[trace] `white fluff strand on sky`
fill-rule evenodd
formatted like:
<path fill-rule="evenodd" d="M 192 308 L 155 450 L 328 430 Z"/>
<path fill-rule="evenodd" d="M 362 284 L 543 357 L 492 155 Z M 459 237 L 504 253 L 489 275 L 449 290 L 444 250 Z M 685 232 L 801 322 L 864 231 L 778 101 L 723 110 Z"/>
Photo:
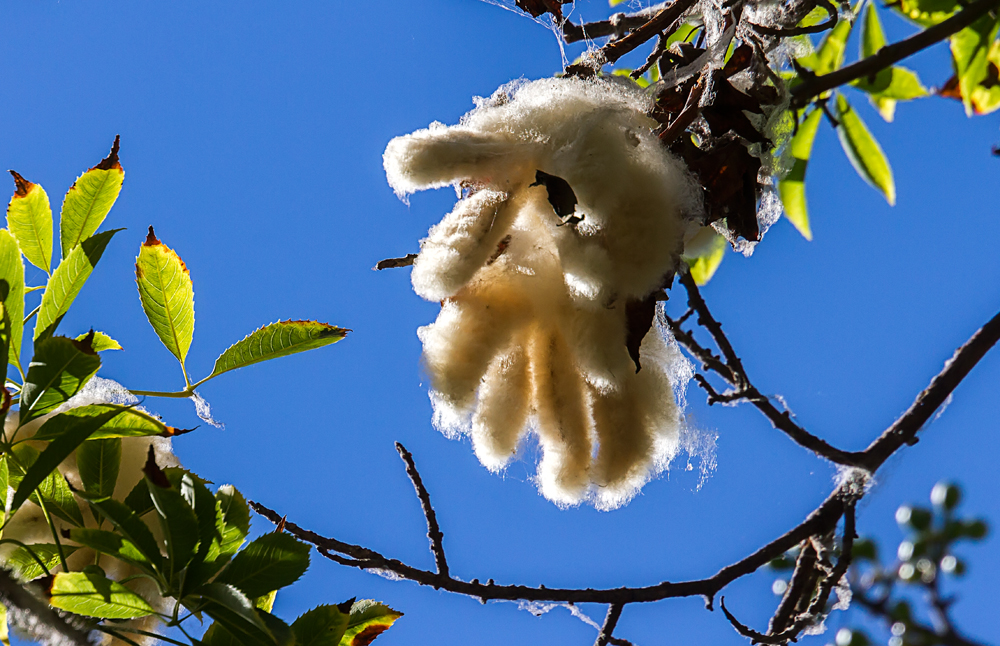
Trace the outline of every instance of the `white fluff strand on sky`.
<path fill-rule="evenodd" d="M 615 79 L 554 78 L 506 85 L 451 127 L 439 124 L 390 141 L 383 158 L 389 184 L 401 198 L 418 190 L 455 185 L 459 190 L 459 203 L 429 233 L 413 266 L 412 281 L 418 295 L 443 305 L 436 321 L 418 331 L 431 384 L 435 426 L 449 437 L 469 433 L 480 462 L 497 472 L 512 460 L 526 434 L 535 433 L 542 452 L 536 481 L 543 495 L 563 507 L 587 501 L 604 510 L 624 504 L 652 477 L 665 468 L 680 446 L 682 412 L 674 393 L 683 391 L 677 377 L 690 374 L 683 358 L 655 326 L 640 345 L 641 370 L 628 352 L 628 303 L 641 302 L 661 288 L 677 268 L 685 237 L 700 213 L 700 192 L 682 163 L 665 150 L 654 133 L 650 97 L 632 83 Z"/>

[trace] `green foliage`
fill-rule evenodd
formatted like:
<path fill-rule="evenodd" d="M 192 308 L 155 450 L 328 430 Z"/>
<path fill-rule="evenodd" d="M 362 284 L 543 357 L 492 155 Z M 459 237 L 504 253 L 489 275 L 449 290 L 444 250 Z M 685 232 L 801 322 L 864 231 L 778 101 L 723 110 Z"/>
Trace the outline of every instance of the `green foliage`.
<path fill-rule="evenodd" d="M 1000 42 L 997 38 L 1000 27 L 1000 18 L 988 14 L 951 37 L 950 45 L 959 93 L 966 111 L 967 115 L 988 113 L 1000 108 L 1000 83 L 998 83 L 998 69 L 1000 69 Z"/>
<path fill-rule="evenodd" d="M 866 125 L 844 96 L 838 93 L 836 97 L 837 118 L 839 122 L 837 132 L 844 150 L 859 175 L 883 194 L 890 205 L 895 204 L 895 185 L 891 169 L 881 147 L 871 134 Z"/>
<path fill-rule="evenodd" d="M 785 210 L 785 215 L 803 237 L 812 241 L 812 234 L 809 221 L 805 191 L 805 176 L 813 145 L 822 115 L 822 109 L 813 109 L 802 121 L 790 143 L 790 153 L 794 161 L 791 170 L 778 183 L 779 195 Z"/>
<path fill-rule="evenodd" d="M 123 446 L 152 436 L 175 437 L 194 429 L 177 429 L 139 408 L 99 402 L 53 413 L 81 391 L 102 366 L 98 351 L 122 348 L 111 336 L 93 330 L 74 339 L 53 334 L 119 229 L 97 232 L 120 193 L 123 175 L 116 140 L 109 157 L 80 176 L 64 198 L 60 228 L 63 256 L 42 290 L 35 327 L 33 355 L 22 384 L 9 379 L 2 410 L 6 413 L 12 400 L 18 407 L 19 429 L 0 438 L 0 491 L 14 490 L 9 509 L 3 509 L 3 541 L 17 546 L 3 562 L 23 582 L 48 576 L 49 603 L 112 635 L 128 629 L 107 621 L 149 616 L 163 603 L 171 611 L 160 616 L 169 627 L 194 617 L 215 619 L 202 643 L 281 645 L 324 643 L 335 633 L 338 641 L 351 622 L 347 609 L 331 633 L 330 612 L 316 609 L 298 624 L 299 632 L 269 612 L 276 591 L 298 581 L 309 565 L 309 547 L 284 533 L 265 534 L 243 547 L 250 530 L 249 506 L 237 489 L 224 484 L 213 494 L 204 480 L 180 468 L 160 469 L 151 446 L 141 480 L 123 497 Z M 8 207 L 8 229 L 0 230 L 0 353 L 19 369 L 25 305 L 24 258 L 44 271 L 51 271 L 53 222 L 45 190 L 14 173 L 17 190 Z M 193 285 L 180 257 L 154 237 L 152 227 L 135 265 L 141 303 L 155 333 L 181 364 L 186 383 L 179 392 L 134 391 L 144 396 L 190 396 L 194 391 L 184 365 L 194 330 Z M 206 380 L 245 366 L 335 343 L 345 337 L 347 329 L 312 321 L 282 321 L 260 328 L 222 353 Z M 30 508 L 38 509 L 51 531 L 51 541 L 22 544 L 9 522 Z M 162 599 L 145 598 L 132 586 L 134 577 L 152 579 Z M 134 574 L 117 581 L 94 563 L 106 565 L 111 559 Z M 64 474 L 66 464 L 76 464 L 80 487 L 73 489 Z M 91 552 L 86 558 L 67 559 L 83 550 Z"/>

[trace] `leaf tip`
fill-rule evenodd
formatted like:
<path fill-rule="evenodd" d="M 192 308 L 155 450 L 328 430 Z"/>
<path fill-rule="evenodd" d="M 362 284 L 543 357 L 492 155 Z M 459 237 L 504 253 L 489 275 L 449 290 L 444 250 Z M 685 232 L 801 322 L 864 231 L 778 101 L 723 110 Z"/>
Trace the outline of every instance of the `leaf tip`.
<path fill-rule="evenodd" d="M 110 152 L 108 156 L 90 170 L 111 170 L 115 169 L 119 170 L 123 170 L 119 160 L 120 135 L 116 135 Z"/>
<path fill-rule="evenodd" d="M 161 488 L 170 488 L 171 484 L 164 473 L 156 463 L 154 446 L 150 445 L 148 449 L 147 460 L 142 470 L 145 475 L 152 483 Z"/>
<path fill-rule="evenodd" d="M 155 235 L 154 228 L 151 224 L 148 228 L 148 232 L 146 240 L 143 242 L 143 246 L 153 246 L 163 244 Z"/>
<path fill-rule="evenodd" d="M 14 170 L 7 171 L 13 176 L 16 186 L 14 198 L 24 198 L 32 188 L 34 184 L 26 179 Z"/>

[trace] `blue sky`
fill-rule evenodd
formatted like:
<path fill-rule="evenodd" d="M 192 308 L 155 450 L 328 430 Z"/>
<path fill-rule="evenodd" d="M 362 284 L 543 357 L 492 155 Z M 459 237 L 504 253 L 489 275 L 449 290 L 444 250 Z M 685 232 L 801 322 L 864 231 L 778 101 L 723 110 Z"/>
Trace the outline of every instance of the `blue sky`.
<path fill-rule="evenodd" d="M 302 0 L 294 3 L 38 2 L 5 4 L 0 48 L 8 71 L 3 93 L 2 163 L 46 188 L 55 206 L 78 173 L 99 161 L 119 133 L 126 184 L 104 227 L 128 227 L 112 244 L 62 327 L 75 335 L 93 326 L 119 339 L 126 351 L 106 356 L 102 374 L 134 388 L 168 390 L 182 386 L 180 370 L 144 320 L 134 284 L 133 261 L 148 225 L 186 261 L 194 282 L 197 325 L 188 365 L 193 377 L 207 374 L 220 351 L 261 324 L 288 318 L 318 319 L 355 330 L 336 346 L 227 374 L 201 388 L 226 430 L 204 426 L 174 443 L 184 466 L 217 483 L 229 482 L 303 526 L 430 568 L 422 514 L 392 444 L 399 439 L 413 453 L 438 510 L 452 571 L 458 577 L 552 586 L 619 586 L 706 577 L 797 524 L 831 490 L 835 469 L 791 443 L 749 407 L 708 409 L 692 384 L 688 414 L 694 427 L 718 434 L 717 469 L 699 490 L 698 468 L 687 472 L 683 457 L 624 509 L 606 513 L 583 507 L 562 511 L 539 496 L 530 480 L 536 456 L 528 455 L 499 478 L 479 466 L 467 441 L 449 441 L 433 429 L 415 329 L 433 320 L 438 307 L 413 295 L 407 270 L 372 272 L 376 260 L 417 250 L 418 240 L 454 203 L 452 190 L 418 194 L 404 206 L 386 185 L 380 157 L 388 140 L 437 120 L 453 124 L 480 96 L 513 79 L 550 76 L 562 66 L 555 37 L 543 27 L 498 6 L 471 0 L 364 3 Z M 830 128 L 822 126 L 807 183 L 815 240 L 806 243 L 785 220 L 770 231 L 751 259 L 730 254 L 705 293 L 761 391 L 783 396 L 802 424 L 840 447 L 860 450 L 903 410 L 952 352 L 1000 306 L 1000 261 L 994 242 L 1000 162 L 988 149 L 1000 140 L 997 115 L 967 120 L 955 101 L 934 98 L 898 107 L 896 123 L 885 125 L 860 96 L 853 100 L 893 164 L 899 197 L 893 208 L 854 174 Z M 376 597 L 407 614 L 378 644 L 590 644 L 597 631 L 559 608 L 539 619 L 509 603 L 488 604 L 340 567 L 316 556 L 305 580 L 279 595 L 275 612 L 289 620 L 315 604 Z M 860 511 L 859 530 L 879 536 L 890 553 L 902 536 L 891 516 L 900 503 L 924 500 L 938 479 L 956 479 L 966 487 L 965 511 L 1000 521 L 996 492 L 998 354 L 992 354 L 960 388 L 943 416 L 885 467 Z M 698 598 L 627 607 L 616 633 L 638 644 L 745 644 L 718 612 L 707 612 Z M 961 627 L 982 641 L 1000 638 L 992 617 L 1000 554 L 996 538 L 964 550 L 972 565 L 955 612 Z M 761 572 L 726 588 L 727 605 L 745 621 L 763 628 L 775 605 L 769 574 Z M 941 85 L 950 73 L 940 45 L 911 62 L 929 85 Z M 200 423 L 189 401 L 147 401 L 146 405 L 180 428 Z M 597 18 L 610 12 L 603 0 L 579 1 L 576 17 Z M 900 20 L 884 18 L 890 41 L 910 32 Z M 41 284 L 41 271 L 28 270 L 29 284 Z M 598 621 L 603 607 L 581 608 Z"/>

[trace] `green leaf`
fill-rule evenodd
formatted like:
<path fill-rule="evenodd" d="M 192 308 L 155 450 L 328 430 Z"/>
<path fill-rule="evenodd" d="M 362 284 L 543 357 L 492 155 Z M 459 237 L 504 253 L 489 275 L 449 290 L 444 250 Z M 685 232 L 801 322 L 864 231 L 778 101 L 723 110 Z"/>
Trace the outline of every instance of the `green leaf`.
<path fill-rule="evenodd" d="M 49 337 L 35 344 L 35 356 L 32 358 L 21 394 L 19 427 L 56 408 L 82 389 L 99 368 L 101 363 L 97 354 L 83 342 L 76 341 L 65 337 Z"/>
<path fill-rule="evenodd" d="M 44 478 L 34 491 L 30 492 L 30 500 L 38 505 L 40 498 L 49 512 L 76 526 L 82 526 L 84 522 L 83 516 L 76 499 L 64 476 L 57 471 L 52 471 L 48 476 Z M 27 470 L 31 469 L 40 456 L 40 452 L 27 444 L 18 444 L 13 449 L 14 454 L 17 458 L 17 462 L 10 462 L 10 486 L 16 490 L 20 488 Z"/>
<path fill-rule="evenodd" d="M 160 420 L 145 412 L 133 407 L 127 407 L 114 404 L 95 404 L 74 408 L 54 416 L 46 421 L 32 439 L 41 440 L 52 439 L 61 435 L 82 419 L 96 418 L 112 411 L 118 411 L 120 414 L 105 422 L 89 439 L 94 440 L 127 437 L 160 436 L 169 437 L 182 433 L 178 429 L 167 426 Z"/>
<path fill-rule="evenodd" d="M 0 503 L 0 526 L 6 519 L 7 508 L 6 504 L 8 499 L 7 495 L 9 483 L 9 468 L 8 463 L 9 455 L 5 453 L 0 456 L 0 491 L 3 495 L 3 499 Z"/>
<path fill-rule="evenodd" d="M 70 539 L 75 542 L 99 552 L 106 554 L 137 567 L 150 576 L 156 575 L 153 565 L 142 551 L 132 542 L 120 535 L 110 531 L 85 528 L 70 529 Z"/>
<path fill-rule="evenodd" d="M 225 350 L 216 361 L 213 371 L 203 382 L 228 371 L 238 369 L 252 364 L 330 345 L 344 338 L 350 330 L 314 321 L 290 321 L 281 321 L 261 327 Z"/>
<path fill-rule="evenodd" d="M 162 571 L 162 558 L 158 544 L 149 528 L 139 517 L 136 513 L 123 503 L 113 499 L 106 499 L 102 500 L 91 500 L 91 506 L 99 512 L 102 517 L 109 521 L 114 528 L 139 551 L 152 566 L 158 571 Z"/>
<path fill-rule="evenodd" d="M 6 560 L 5 566 L 11 569 L 15 578 L 22 583 L 32 581 L 46 574 L 46 568 L 50 571 L 60 565 L 61 561 L 57 546 L 49 543 L 37 543 L 26 546 L 18 546 Z M 77 550 L 77 546 L 63 545 L 63 552 L 67 558 Z M 39 560 L 46 566 L 44 570 L 40 564 Z"/>
<path fill-rule="evenodd" d="M 894 181 L 891 169 L 881 148 L 864 123 L 844 97 L 838 93 L 837 98 L 837 117 L 839 124 L 837 131 L 843 148 L 855 169 L 862 178 L 874 187 L 881 191 L 890 205 L 894 205 L 896 197 Z"/>
<path fill-rule="evenodd" d="M 819 124 L 822 119 L 822 110 L 815 109 L 804 118 L 790 144 L 790 154 L 794 161 L 792 168 L 784 178 L 779 181 L 778 188 L 786 217 L 807 240 L 813 240 L 809 221 L 805 191 L 805 176 Z"/>
<path fill-rule="evenodd" d="M 231 485 L 221 485 L 215 495 L 221 510 L 221 523 L 220 528 L 221 540 L 219 549 L 222 554 L 235 554 L 242 545 L 249 532 L 249 506 L 240 492 Z"/>
<path fill-rule="evenodd" d="M 50 443 L 26 472 L 15 493 L 10 507 L 16 510 L 50 474 L 92 434 L 107 421 L 117 415 L 120 411 L 111 411 L 95 418 L 83 418 L 75 425 Z"/>
<path fill-rule="evenodd" d="M 34 265 L 49 274 L 51 269 L 53 241 L 53 220 L 48 196 L 42 187 L 26 180 L 16 172 L 11 170 L 16 186 L 16 190 L 8 205 L 7 216 L 7 224 L 10 231 L 15 237 L 26 259 Z"/>
<path fill-rule="evenodd" d="M 908 100 L 929 95 L 928 91 L 924 88 L 915 72 L 902 67 L 891 67 L 878 71 L 875 75 L 855 81 L 853 85 L 869 94 L 869 100 L 887 123 L 893 120 L 897 100 Z M 866 58 L 877 53 L 887 43 L 874 4 L 868 4 L 865 9 L 862 24 L 861 57 Z"/>
<path fill-rule="evenodd" d="M 233 586 L 218 582 L 214 582 L 201 587 L 197 592 L 206 601 L 204 612 L 221 625 L 237 639 L 237 643 L 247 646 L 274 646 L 276 641 L 248 598 Z"/>
<path fill-rule="evenodd" d="M 262 536 L 249 543 L 245 548 L 236 555 L 217 580 L 235 586 L 250 598 L 260 597 L 272 591 L 291 585 L 305 573 L 309 564 L 309 546 L 284 533 L 273 532 Z"/>
<path fill-rule="evenodd" d="M 997 18 L 985 15 L 966 28 L 950 37 L 950 46 L 959 89 L 967 115 L 990 112 L 1000 106 L 1000 87 L 997 82 L 997 72 L 1000 67 L 1000 44 L 994 44 L 1000 27 L 1000 22 Z M 996 50 L 995 60 L 991 60 L 992 49 Z"/>
<path fill-rule="evenodd" d="M 349 615 L 342 612 L 334 605 L 321 605 L 305 613 L 293 622 L 292 627 L 298 646 L 338 646 L 348 626 Z"/>
<path fill-rule="evenodd" d="M 163 344 L 179 361 L 183 370 L 186 356 L 193 338 L 194 317 L 193 287 L 187 267 L 177 254 L 155 237 L 151 226 L 147 238 L 141 247 L 139 255 L 136 259 L 136 277 L 143 309 L 151 325 Z"/>
<path fill-rule="evenodd" d="M 201 646 L 244 646 L 241 642 L 220 624 L 213 621 L 201 639 Z"/>
<path fill-rule="evenodd" d="M 23 332 L 24 304 L 24 267 L 19 247 L 15 238 L 7 229 L 0 229 L 0 296 L 4 309 L 4 315 L 9 321 L 10 334 L 9 347 L 9 361 L 21 369 L 20 354 Z"/>
<path fill-rule="evenodd" d="M 0 363 L 4 366 L 1 372 L 6 377 L 9 365 L 10 347 L 10 334 L 11 322 L 1 299 L 0 301 Z M 1 416 L 5 417 L 10 405 L 8 402 L 2 407 L 3 415 Z"/>
<path fill-rule="evenodd" d="M 103 332 L 97 331 L 93 331 L 94 335 L 93 340 L 93 349 L 98 352 L 108 350 L 123 350 L 122 346 L 115 340 Z M 88 335 L 88 333 L 84 333 L 75 338 L 79 341 L 84 340 Z"/>
<path fill-rule="evenodd" d="M 613 70 L 612 74 L 616 76 L 628 78 L 637 84 L 642 88 L 647 88 L 650 84 L 649 79 L 643 76 L 633 79 L 630 76 L 633 70 L 628 68 L 620 68 Z"/>
<path fill-rule="evenodd" d="M 74 248 L 93 235 L 105 218 L 119 195 L 123 182 L 124 172 L 118 160 L 119 138 L 116 137 L 109 156 L 80 176 L 69 190 L 64 198 L 60 219 L 60 231 L 62 256 L 65 260 Z"/>
<path fill-rule="evenodd" d="M 862 34 L 860 46 L 862 59 L 875 55 L 886 43 L 883 30 L 874 4 L 870 3 L 866 5 L 862 19 Z"/>
<path fill-rule="evenodd" d="M 154 608 L 141 596 L 119 583 L 92 571 L 84 572 L 56 573 L 50 591 L 50 604 L 54 607 L 85 616 L 112 619 L 127 619 L 147 616 L 155 613 Z"/>
<path fill-rule="evenodd" d="M 939 23 L 948 18 L 961 8 L 961 4 L 956 0 L 900 0 L 889 5 L 896 11 L 913 22 L 923 27 L 929 27 Z"/>
<path fill-rule="evenodd" d="M 115 234 L 124 229 L 116 229 L 100 233 L 88 238 L 71 250 L 58 265 L 53 273 L 43 294 L 34 332 L 35 339 L 51 336 L 77 296 L 103 254 L 108 243 Z"/>
<path fill-rule="evenodd" d="M 198 520 L 191 505 L 179 491 L 172 486 L 162 487 L 153 482 L 147 475 L 147 486 L 156 510 L 166 545 L 171 579 L 191 562 L 199 543 L 199 529 Z"/>
<path fill-rule="evenodd" d="M 341 641 L 341 646 L 366 646 L 380 634 L 389 628 L 403 614 L 373 600 L 362 600 L 354 603 L 351 609 L 348 627 Z"/>
<path fill-rule="evenodd" d="M 833 29 L 829 31 L 813 54 L 797 59 L 799 64 L 810 69 L 817 75 L 827 74 L 840 68 L 843 64 L 847 42 L 854 24 L 849 20 L 841 19 Z"/>
<path fill-rule="evenodd" d="M 87 492 L 100 497 L 108 497 L 113 496 L 119 473 L 122 453 L 121 438 L 112 438 L 86 442 L 82 443 L 77 450 L 77 464 L 81 480 Z"/>
<path fill-rule="evenodd" d="M 699 286 L 705 285 L 712 277 L 723 260 L 727 245 L 727 240 L 716 232 L 708 245 L 708 249 L 705 253 L 698 257 L 688 259 L 689 269 L 692 277 Z"/>

